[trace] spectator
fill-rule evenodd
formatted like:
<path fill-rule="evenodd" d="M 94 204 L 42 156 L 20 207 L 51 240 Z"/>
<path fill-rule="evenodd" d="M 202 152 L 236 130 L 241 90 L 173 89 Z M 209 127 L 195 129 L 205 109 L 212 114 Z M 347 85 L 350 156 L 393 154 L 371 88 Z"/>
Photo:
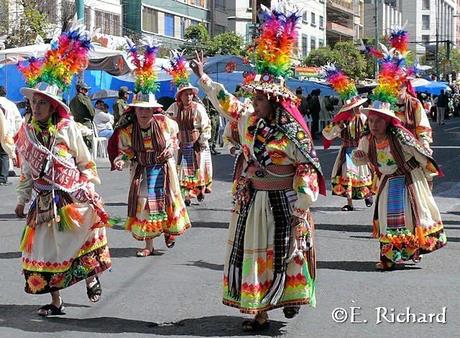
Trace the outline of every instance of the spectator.
<path fill-rule="evenodd" d="M 114 123 L 117 124 L 121 117 L 129 108 L 127 102 L 129 98 L 129 96 L 132 92 L 125 86 L 120 86 L 118 94 L 118 98 L 114 105 L 113 104 L 113 109 Z"/>
<path fill-rule="evenodd" d="M 114 117 L 108 111 L 108 105 L 101 100 L 97 100 L 95 104 L 95 108 L 96 114 L 94 118 L 94 122 L 97 130 L 98 136 L 101 137 L 110 138 L 114 132 L 113 129 Z"/>
<path fill-rule="evenodd" d="M 77 95 L 71 100 L 69 106 L 74 117 L 75 122 L 83 124 L 87 127 L 92 129 L 92 124 L 95 113 L 94 107 L 92 105 L 91 100 L 88 95 L 88 92 L 90 88 L 86 83 L 79 81 L 76 86 L 77 91 Z"/>
<path fill-rule="evenodd" d="M 0 122 L 0 186 L 9 185 L 8 179 L 9 173 L 9 159 L 15 159 L 14 144 L 13 137 L 18 131 L 23 120 L 17 107 L 14 103 L 6 98 L 6 89 L 2 86 L 0 86 L 0 115 L 1 113 Z"/>
<path fill-rule="evenodd" d="M 311 92 L 311 94 L 309 102 L 309 109 L 311 117 L 312 122 L 311 129 L 312 138 L 317 140 L 317 134 L 319 131 L 319 116 L 321 109 L 320 100 L 319 102 L 320 89 L 316 89 Z"/>
<path fill-rule="evenodd" d="M 442 125 L 444 124 L 445 114 L 446 109 L 448 104 L 447 97 L 444 90 L 441 90 L 441 92 L 437 99 L 437 105 L 436 103 L 437 111 L 437 121 L 438 125 Z"/>

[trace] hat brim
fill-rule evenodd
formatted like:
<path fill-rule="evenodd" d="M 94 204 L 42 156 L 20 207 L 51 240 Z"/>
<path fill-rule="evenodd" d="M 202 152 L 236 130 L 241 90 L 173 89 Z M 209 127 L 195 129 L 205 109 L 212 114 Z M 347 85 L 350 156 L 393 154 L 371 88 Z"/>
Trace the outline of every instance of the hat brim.
<path fill-rule="evenodd" d="M 298 99 L 296 95 L 286 87 L 280 85 L 275 83 L 263 83 L 258 82 L 256 83 L 252 83 L 241 86 L 242 90 L 249 93 L 253 93 L 257 91 L 272 95 L 275 97 L 281 97 L 287 99 L 296 100 Z"/>
<path fill-rule="evenodd" d="M 390 110 L 390 111 L 386 109 L 381 109 L 375 108 L 369 107 L 371 108 L 364 108 L 360 111 L 367 116 L 368 116 L 370 112 L 375 112 L 386 116 L 394 119 L 400 121 L 400 119 L 396 116 L 394 112 Z"/>
<path fill-rule="evenodd" d="M 69 107 L 63 102 L 62 102 L 61 98 L 50 94 L 39 90 L 34 88 L 32 88 L 24 87 L 20 89 L 20 93 L 24 96 L 30 101 L 31 101 L 34 94 L 40 94 L 47 97 L 58 104 L 59 105 L 65 110 L 67 114 L 71 115 L 71 111 Z"/>
<path fill-rule="evenodd" d="M 163 105 L 157 102 L 154 103 L 150 102 L 138 102 L 134 103 L 128 104 L 129 107 L 133 107 L 150 108 L 163 108 Z"/>
<path fill-rule="evenodd" d="M 175 97 L 177 100 L 179 95 L 182 91 L 189 89 L 192 89 L 194 93 L 195 96 L 197 96 L 199 92 L 198 88 L 190 85 L 191 86 L 187 86 L 179 89 L 176 94 Z"/>
<path fill-rule="evenodd" d="M 362 98 L 357 101 L 354 102 L 347 105 L 343 105 L 339 111 L 338 113 L 345 112 L 350 110 L 365 103 L 368 99 L 366 98 Z"/>

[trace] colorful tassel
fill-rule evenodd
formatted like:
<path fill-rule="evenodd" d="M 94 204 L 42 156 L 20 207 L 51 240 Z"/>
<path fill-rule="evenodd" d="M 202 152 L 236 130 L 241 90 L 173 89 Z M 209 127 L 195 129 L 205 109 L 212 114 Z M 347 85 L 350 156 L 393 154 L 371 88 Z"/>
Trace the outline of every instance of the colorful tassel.
<path fill-rule="evenodd" d="M 59 213 L 60 219 L 58 227 L 59 231 L 71 231 L 75 229 L 75 224 L 81 224 L 83 221 L 83 215 L 79 212 L 75 206 L 75 204 L 69 204 L 59 209 Z"/>
<path fill-rule="evenodd" d="M 26 226 L 23 232 L 23 234 L 19 249 L 22 252 L 31 253 L 35 237 L 35 227 Z"/>
<path fill-rule="evenodd" d="M 395 50 L 400 54 L 400 56 L 405 58 L 409 52 L 409 36 L 408 31 L 403 28 L 405 27 L 394 27 L 391 31 L 390 35 L 388 40 L 389 40 L 391 47 L 396 49 Z"/>

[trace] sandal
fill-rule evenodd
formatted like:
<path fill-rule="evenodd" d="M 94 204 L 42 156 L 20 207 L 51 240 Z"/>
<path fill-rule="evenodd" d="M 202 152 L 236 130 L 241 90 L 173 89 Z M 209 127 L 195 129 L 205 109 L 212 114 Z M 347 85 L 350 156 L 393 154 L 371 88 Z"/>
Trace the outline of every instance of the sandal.
<path fill-rule="evenodd" d="M 101 284 L 97 276 L 96 275 L 95 280 L 96 282 L 93 281 L 93 285 L 92 286 L 88 286 L 87 284 L 87 295 L 90 301 L 94 303 L 98 302 L 100 300 L 102 292 Z"/>
<path fill-rule="evenodd" d="M 248 332 L 257 332 L 262 331 L 266 329 L 270 326 L 270 322 L 267 320 L 266 320 L 262 323 L 261 323 L 255 319 L 251 319 L 253 320 L 247 320 L 243 321 L 242 326 L 243 331 Z"/>
<path fill-rule="evenodd" d="M 371 207 L 373 204 L 373 199 L 371 196 L 370 198 L 366 198 L 365 201 L 366 208 L 367 207 Z"/>
<path fill-rule="evenodd" d="M 283 312 L 285 316 L 285 318 L 289 319 L 293 318 L 298 314 L 300 310 L 300 306 L 288 306 L 290 307 L 285 307 L 283 308 Z"/>
<path fill-rule="evenodd" d="M 186 206 L 190 206 L 191 204 L 191 200 L 189 199 L 185 199 L 184 202 Z"/>
<path fill-rule="evenodd" d="M 375 268 L 379 271 L 390 271 L 395 269 L 395 264 L 390 264 L 386 263 L 379 261 L 381 262 L 376 263 Z"/>
<path fill-rule="evenodd" d="M 45 317 L 57 315 L 65 315 L 63 303 L 61 300 L 61 304 L 59 308 L 52 304 L 49 304 L 41 307 L 37 312 L 38 315 Z"/>
<path fill-rule="evenodd" d="M 202 202 L 204 199 L 205 198 L 203 193 L 201 191 L 197 196 L 197 200 L 200 202 Z"/>
<path fill-rule="evenodd" d="M 151 250 L 147 248 L 146 248 L 139 250 L 136 252 L 136 256 L 139 257 L 149 257 L 147 256 L 153 255 L 154 250 L 153 249 Z"/>
<path fill-rule="evenodd" d="M 347 205 L 344 206 L 340 209 L 343 211 L 353 211 L 354 209 L 353 207 L 347 204 Z"/>
<path fill-rule="evenodd" d="M 165 243 L 168 248 L 170 248 L 174 247 L 175 243 L 175 236 L 171 235 L 166 235 L 165 233 Z"/>

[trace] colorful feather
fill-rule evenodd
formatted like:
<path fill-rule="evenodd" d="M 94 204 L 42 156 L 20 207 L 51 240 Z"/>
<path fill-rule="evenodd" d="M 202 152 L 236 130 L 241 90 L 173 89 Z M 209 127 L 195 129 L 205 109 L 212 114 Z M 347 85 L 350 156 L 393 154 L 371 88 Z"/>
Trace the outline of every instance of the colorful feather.
<path fill-rule="evenodd" d="M 74 22 L 69 31 L 62 33 L 57 40 L 51 43 L 51 49 L 46 52 L 42 72 L 37 81 L 44 82 L 58 87 L 64 91 L 71 83 L 73 76 L 87 68 L 89 60 L 89 53 L 92 47 L 91 43 L 83 25 Z"/>
<path fill-rule="evenodd" d="M 33 56 L 25 60 L 18 62 L 17 67 L 22 72 L 24 77 L 26 81 L 27 86 L 33 87 L 39 82 L 39 78 L 42 71 L 44 60 L 43 58 L 38 58 Z"/>
<path fill-rule="evenodd" d="M 406 57 L 409 52 L 409 35 L 407 30 L 406 30 L 402 27 L 396 27 L 392 29 L 388 40 L 390 44 L 402 57 Z"/>
<path fill-rule="evenodd" d="M 162 67 L 172 77 L 172 81 L 177 88 L 181 86 L 186 85 L 190 82 L 189 79 L 189 74 L 186 68 L 186 60 L 183 55 L 184 51 L 180 52 L 176 50 L 172 50 L 170 58 L 170 68 Z"/>
<path fill-rule="evenodd" d="M 377 81 L 377 87 L 373 91 L 372 100 L 387 102 L 393 105 L 396 104 L 398 95 L 401 87 L 407 78 L 407 73 L 402 67 L 402 62 L 398 57 L 394 57 L 394 49 L 389 50 L 391 51 L 385 50 L 389 54 L 385 54 L 383 59 L 380 64 L 380 69 Z"/>
<path fill-rule="evenodd" d="M 259 16 L 262 23 L 260 36 L 257 38 L 255 52 L 257 73 L 262 74 L 268 74 L 274 77 L 285 77 L 290 74 L 292 53 L 298 38 L 297 34 L 302 13 L 297 7 L 293 6 L 286 1 L 277 3 L 271 11 L 261 4 L 262 10 Z"/>
<path fill-rule="evenodd" d="M 329 64 L 323 67 L 325 75 L 327 81 L 339 95 L 342 100 L 345 101 L 350 99 L 358 95 L 358 93 L 354 81 L 344 74 L 341 70 L 336 68 L 334 64 Z"/>
<path fill-rule="evenodd" d="M 138 48 L 129 38 L 125 37 L 128 45 L 128 50 L 132 63 L 135 67 L 134 73 L 135 77 L 135 85 L 134 92 L 139 93 L 148 94 L 157 92 L 159 88 L 157 72 L 155 70 L 156 55 L 157 55 L 159 48 L 159 44 L 154 38 L 145 38 L 141 41 L 144 51 L 142 59 L 138 52 Z"/>

